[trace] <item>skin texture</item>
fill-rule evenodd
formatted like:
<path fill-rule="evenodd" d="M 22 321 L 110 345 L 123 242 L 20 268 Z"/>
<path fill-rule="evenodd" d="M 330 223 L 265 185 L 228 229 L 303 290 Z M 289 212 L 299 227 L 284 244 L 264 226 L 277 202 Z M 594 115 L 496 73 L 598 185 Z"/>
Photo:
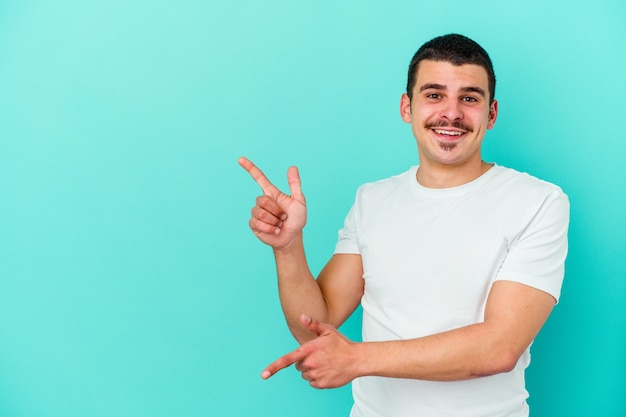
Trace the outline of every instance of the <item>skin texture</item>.
<path fill-rule="evenodd" d="M 265 380 L 292 363 L 312 387 L 329 388 L 345 385 L 357 377 L 369 375 L 442 381 L 463 380 L 510 371 L 537 334 L 552 310 L 555 300 L 547 293 L 515 282 L 501 281 L 494 283 L 489 293 L 483 322 L 442 333 L 410 340 L 356 343 L 347 339 L 337 329 L 358 306 L 364 290 L 362 261 L 360 255 L 337 254 L 332 257 L 315 280 L 308 266 L 304 249 L 302 229 L 306 223 L 306 205 L 297 168 L 291 167 L 288 172 L 290 196 L 279 191 L 252 162 L 242 157 L 238 161 L 259 185 L 263 191 L 251 213 L 250 228 L 261 241 L 273 248 L 277 267 L 280 300 L 290 330 L 302 346 L 271 363 L 261 374 Z M 417 142 L 420 164 L 416 180 L 426 187 L 445 188 L 467 183 L 486 172 L 491 166 L 482 161 L 480 151 L 485 132 L 493 127 L 497 117 L 498 103 L 488 97 L 487 75 L 482 67 L 471 65 L 455 66 L 446 62 L 422 61 L 419 66 L 412 103 L 406 94 L 401 96 L 400 113 L 403 121 L 410 124 Z"/>

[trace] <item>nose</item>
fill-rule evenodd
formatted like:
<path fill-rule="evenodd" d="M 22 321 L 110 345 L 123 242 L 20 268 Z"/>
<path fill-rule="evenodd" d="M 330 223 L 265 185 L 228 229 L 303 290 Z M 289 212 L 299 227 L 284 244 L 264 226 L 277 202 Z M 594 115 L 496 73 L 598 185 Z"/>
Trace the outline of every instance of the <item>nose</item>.
<path fill-rule="evenodd" d="M 442 103 L 442 107 L 440 113 L 442 118 L 447 119 L 451 121 L 463 119 L 463 114 L 462 110 L 461 105 L 458 100 L 451 99 L 447 99 Z"/>

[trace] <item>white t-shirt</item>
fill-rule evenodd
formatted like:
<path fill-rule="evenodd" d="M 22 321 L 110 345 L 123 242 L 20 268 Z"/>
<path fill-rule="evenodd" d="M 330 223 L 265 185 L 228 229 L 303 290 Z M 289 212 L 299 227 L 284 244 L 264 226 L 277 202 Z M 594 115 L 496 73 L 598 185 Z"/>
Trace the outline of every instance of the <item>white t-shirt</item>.
<path fill-rule="evenodd" d="M 558 301 L 564 272 L 569 218 L 569 200 L 557 186 L 516 171 L 495 165 L 478 179 L 457 187 L 442 189 L 425 188 L 416 181 L 417 166 L 400 175 L 362 186 L 340 232 L 335 253 L 360 254 L 363 262 L 365 286 L 361 304 L 363 308 L 363 342 L 417 338 L 449 330 L 483 321 L 487 296 L 493 282 L 499 280 L 516 281 L 550 293 Z M 431 417 L 444 416 L 467 417 L 528 416 L 524 372 L 531 359 L 527 349 L 513 371 L 471 380 L 447 382 L 377 377 L 362 377 L 353 381 L 354 404 L 351 417 Z"/>

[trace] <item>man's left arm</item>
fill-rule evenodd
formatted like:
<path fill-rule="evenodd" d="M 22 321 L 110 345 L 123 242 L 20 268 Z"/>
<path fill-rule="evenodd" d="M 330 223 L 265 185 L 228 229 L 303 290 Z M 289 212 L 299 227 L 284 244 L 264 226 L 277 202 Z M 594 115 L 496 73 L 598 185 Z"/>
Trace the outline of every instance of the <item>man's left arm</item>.
<path fill-rule="evenodd" d="M 294 351 L 276 360 L 263 371 L 262 377 L 267 379 L 278 371 L 294 363 L 303 376 L 314 388 L 331 388 L 344 385 L 360 376 L 377 376 L 442 381 L 464 380 L 511 371 L 521 356 L 536 336 L 554 307 L 556 301 L 552 295 L 532 287 L 512 281 L 496 281 L 491 288 L 488 298 L 483 322 L 420 338 L 404 340 L 360 343 L 350 341 L 330 325 L 318 322 L 306 316 L 302 317 L 302 324 L 319 336 L 302 345 Z"/>

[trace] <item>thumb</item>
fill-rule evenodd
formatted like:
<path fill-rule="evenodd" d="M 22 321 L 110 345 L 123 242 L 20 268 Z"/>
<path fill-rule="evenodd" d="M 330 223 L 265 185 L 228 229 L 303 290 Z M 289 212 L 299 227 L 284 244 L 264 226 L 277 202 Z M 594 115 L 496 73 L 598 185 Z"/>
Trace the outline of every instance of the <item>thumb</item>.
<path fill-rule="evenodd" d="M 301 180 L 299 174 L 298 167 L 293 166 L 288 169 L 287 175 L 289 187 L 291 196 L 298 200 L 303 201 L 305 200 L 302 192 L 301 185 Z"/>
<path fill-rule="evenodd" d="M 321 336 L 331 331 L 335 328 L 327 324 L 321 323 L 319 321 L 312 318 L 306 314 L 302 312 L 300 319 L 305 328 L 314 333 L 318 336 Z"/>

